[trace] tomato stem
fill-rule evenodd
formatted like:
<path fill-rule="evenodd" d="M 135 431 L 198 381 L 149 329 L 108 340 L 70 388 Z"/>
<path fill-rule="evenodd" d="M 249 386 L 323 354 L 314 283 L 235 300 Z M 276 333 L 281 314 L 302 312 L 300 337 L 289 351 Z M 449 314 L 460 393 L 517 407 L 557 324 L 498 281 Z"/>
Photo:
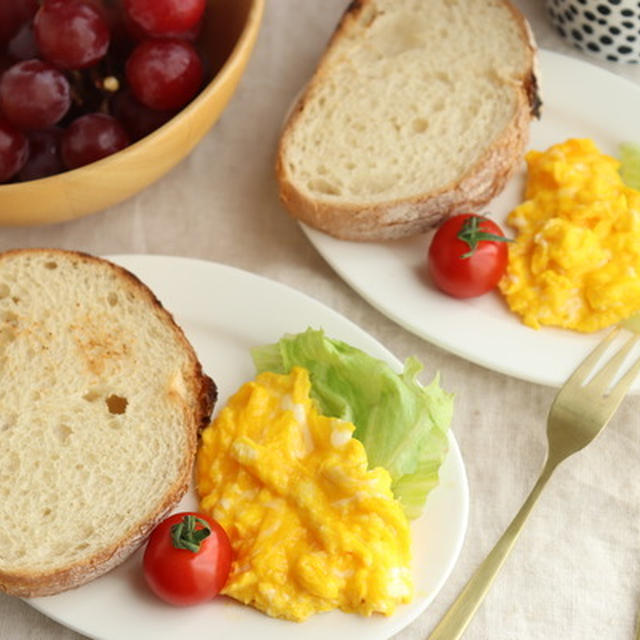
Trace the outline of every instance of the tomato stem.
<path fill-rule="evenodd" d="M 186 515 L 182 520 L 171 527 L 171 537 L 174 548 L 185 549 L 195 553 L 199 552 L 202 541 L 211 534 L 211 529 L 206 521 L 193 515 Z M 202 528 L 196 529 L 197 522 L 201 524 Z"/>
<path fill-rule="evenodd" d="M 511 242 L 512 240 L 501 235 L 485 232 L 479 227 L 479 223 L 489 219 L 485 216 L 471 216 L 465 220 L 457 236 L 462 241 L 468 245 L 470 250 L 459 257 L 466 259 L 471 257 L 474 253 L 479 243 L 483 241 Z"/>

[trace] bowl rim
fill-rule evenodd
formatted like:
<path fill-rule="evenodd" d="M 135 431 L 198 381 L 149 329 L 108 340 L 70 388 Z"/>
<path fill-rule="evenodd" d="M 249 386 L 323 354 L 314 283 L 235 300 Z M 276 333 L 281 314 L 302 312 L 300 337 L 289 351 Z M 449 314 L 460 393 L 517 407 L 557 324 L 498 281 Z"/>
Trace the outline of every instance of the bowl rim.
<path fill-rule="evenodd" d="M 238 64 L 243 64 L 243 53 L 250 52 L 258 33 L 263 18 L 266 0 L 250 0 L 250 6 L 245 23 L 240 34 L 226 59 L 215 75 L 189 103 L 165 123 L 150 133 L 119 151 L 96 161 L 80 167 L 49 176 L 32 180 L 9 183 L 0 183 L 0 188 L 5 194 L 23 189 L 29 185 L 41 185 L 49 184 L 62 176 L 74 178 L 81 178 L 81 174 L 87 169 L 87 176 L 94 171 L 96 167 L 105 167 L 118 162 L 130 155 L 137 154 L 141 146 L 150 140 L 167 134 L 169 130 L 177 126 L 202 104 L 208 100 L 210 96 L 221 85 L 225 83 Z"/>

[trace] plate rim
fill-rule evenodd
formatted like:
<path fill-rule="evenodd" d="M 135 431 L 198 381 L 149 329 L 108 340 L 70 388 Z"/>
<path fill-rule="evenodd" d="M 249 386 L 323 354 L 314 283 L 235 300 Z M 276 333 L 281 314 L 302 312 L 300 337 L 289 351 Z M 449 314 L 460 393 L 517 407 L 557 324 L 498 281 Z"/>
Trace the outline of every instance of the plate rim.
<path fill-rule="evenodd" d="M 566 377 L 553 366 L 542 372 L 520 367 L 515 358 L 510 361 L 495 361 L 480 351 L 469 350 L 465 345 L 456 344 L 450 336 L 443 336 L 442 332 L 436 333 L 426 330 L 415 317 L 406 315 L 394 308 L 372 292 L 373 286 L 363 286 L 362 278 L 349 272 L 349 266 L 341 263 L 332 255 L 332 243 L 347 243 L 356 246 L 370 243 L 357 243 L 339 240 L 298 220 L 298 225 L 310 243 L 329 266 L 349 287 L 381 314 L 419 338 L 468 362 L 515 379 L 540 385 L 557 388 L 563 384 Z M 563 53 L 543 48 L 538 48 L 538 77 L 543 101 L 543 119 L 545 104 L 551 102 L 545 96 L 545 76 L 539 69 L 541 65 L 552 69 L 557 65 L 571 68 L 574 72 L 585 74 L 596 81 L 600 78 L 610 86 L 617 86 L 621 92 L 632 94 L 640 103 L 640 85 L 592 62 Z M 571 340 L 581 339 L 584 344 L 584 350 L 572 366 L 577 366 L 582 358 L 604 336 L 607 329 L 588 334 L 552 327 L 546 327 L 539 330 L 556 335 L 564 334 Z M 640 378 L 631 389 L 630 394 L 640 394 Z M 395 241 L 372 243 L 373 245 L 392 246 Z M 489 209 L 499 195 L 479 209 Z M 542 120 L 532 122 L 532 126 L 545 126 Z M 415 237 L 427 237 L 433 230 Z M 520 320 L 514 316 L 515 323 L 521 326 Z M 531 137 L 526 148 L 531 148 Z M 513 181 L 513 176 L 507 186 Z"/>
<path fill-rule="evenodd" d="M 337 321 L 346 325 L 346 331 L 359 333 L 363 341 L 376 345 L 377 349 L 392 366 L 398 368 L 402 366 L 400 360 L 384 345 L 376 338 L 347 317 L 314 297 L 288 284 L 239 267 L 207 259 L 161 254 L 108 254 L 101 256 L 126 269 L 146 284 L 145 279 L 139 276 L 136 269 L 142 263 L 149 267 L 154 261 L 170 263 L 195 264 L 207 269 L 229 273 L 256 283 L 264 283 L 313 307 L 319 307 Z M 398 618 L 398 624 L 393 624 L 393 616 L 386 619 L 391 621 L 385 631 L 385 639 L 395 634 L 415 622 L 431 605 L 449 578 L 459 560 L 468 530 L 470 513 L 470 496 L 468 476 L 460 448 L 452 428 L 448 428 L 450 448 L 445 462 L 455 466 L 455 478 L 458 483 L 457 492 L 460 498 L 460 512 L 456 515 L 459 523 L 447 566 L 431 590 L 428 596 L 420 598 L 420 606 L 409 616 L 402 619 Z M 22 598 L 23 602 L 66 628 L 87 636 L 89 631 L 85 626 L 76 624 L 47 607 L 54 595 L 40 598 Z M 116 640 L 116 636 L 108 634 L 88 636 L 102 640 Z M 171 314 L 179 315 L 180 311 L 166 307 Z M 158 298 L 164 306 L 162 291 L 158 293 Z M 125 565 L 132 560 L 130 556 L 121 564 Z M 189 328 L 184 328 L 185 334 L 188 338 Z M 383 637 L 376 633 L 374 628 L 373 637 Z M 61 593 L 74 593 L 76 589 Z M 136 264 L 131 267 L 131 260 Z"/>

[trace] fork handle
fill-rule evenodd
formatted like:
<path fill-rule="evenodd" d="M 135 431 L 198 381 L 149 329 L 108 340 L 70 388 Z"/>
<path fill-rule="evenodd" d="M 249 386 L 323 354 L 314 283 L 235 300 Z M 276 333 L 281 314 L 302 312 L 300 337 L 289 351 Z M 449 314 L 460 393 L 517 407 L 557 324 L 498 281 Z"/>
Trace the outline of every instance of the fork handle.
<path fill-rule="evenodd" d="M 547 460 L 539 478 L 519 511 L 494 547 L 466 584 L 462 591 L 430 635 L 428 640 L 456 640 L 460 638 L 482 602 L 492 583 L 515 543 L 526 521 L 542 490 L 551 476 L 558 462 Z"/>

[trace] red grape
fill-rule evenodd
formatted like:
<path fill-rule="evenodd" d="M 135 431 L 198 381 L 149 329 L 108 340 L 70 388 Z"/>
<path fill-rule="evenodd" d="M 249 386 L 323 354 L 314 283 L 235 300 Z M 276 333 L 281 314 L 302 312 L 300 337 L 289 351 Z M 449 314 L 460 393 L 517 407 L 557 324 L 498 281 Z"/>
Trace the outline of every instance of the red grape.
<path fill-rule="evenodd" d="M 71 103 L 70 86 L 65 76 L 50 64 L 35 59 L 16 63 L 5 72 L 0 79 L 0 107 L 7 120 L 16 127 L 23 129 L 36 129 L 45 128 L 57 123 L 67 112 Z"/>
<path fill-rule="evenodd" d="M 92 65 L 104 57 L 108 49 L 110 37 L 109 29 L 105 13 L 88 0 L 45 0 L 33 19 L 36 39 L 41 52 L 45 59 L 63 68 L 70 69 L 81 69 Z"/>
<path fill-rule="evenodd" d="M 165 40 L 146 40 L 135 48 L 126 63 L 126 76 L 133 93 L 140 102 L 153 109 L 164 110 L 178 109 L 186 104 L 200 89 L 203 76 L 203 66 L 196 50 L 189 42 L 175 39 Z"/>
<path fill-rule="evenodd" d="M 55 128 L 31 132 L 28 135 L 29 151 L 29 157 L 23 168 L 18 172 L 17 176 L 20 180 L 25 181 L 37 179 L 56 174 L 62 171 L 63 167 L 59 152 L 59 144 L 63 129 Z"/>
<path fill-rule="evenodd" d="M 26 60 L 39 57 L 39 51 L 35 37 L 32 21 L 28 21 L 23 24 L 17 32 L 15 36 L 10 40 L 7 46 L 7 53 L 15 60 Z"/>
<path fill-rule="evenodd" d="M 123 13 L 122 18 L 126 33 L 130 42 L 137 44 L 142 41 L 155 37 L 168 38 L 172 38 L 194 42 L 196 41 L 201 31 L 203 24 L 202 19 L 193 26 L 189 30 L 178 33 L 165 34 L 161 36 L 151 36 L 129 17 L 127 13 Z"/>
<path fill-rule="evenodd" d="M 115 94 L 112 101 L 112 113 L 120 122 L 134 142 L 144 137 L 164 124 L 175 115 L 175 111 L 163 110 L 163 111 L 151 109 L 142 104 L 126 89 Z"/>
<path fill-rule="evenodd" d="M 91 113 L 79 117 L 70 124 L 63 134 L 61 144 L 61 155 L 64 166 L 70 170 L 93 162 L 119 151 L 129 144 L 129 139 L 127 133 L 117 120 L 109 115 L 101 113 Z"/>
<path fill-rule="evenodd" d="M 0 43 L 6 42 L 14 36 L 22 24 L 31 19 L 36 12 L 38 5 L 38 0 L 0 0 Z"/>
<path fill-rule="evenodd" d="M 191 31 L 198 23 L 202 17 L 206 6 L 206 0 L 123 0 L 125 12 L 132 22 L 148 35 L 156 37 L 176 36 L 183 33 Z"/>
<path fill-rule="evenodd" d="M 13 65 L 15 61 L 5 52 L 0 51 L 0 76 L 9 68 Z"/>
<path fill-rule="evenodd" d="M 13 177 L 25 164 L 27 160 L 29 151 L 27 139 L 23 133 L 13 127 L 6 120 L 0 120 L 0 181 L 5 181 Z"/>
<path fill-rule="evenodd" d="M 124 63 L 131 52 L 138 42 L 138 38 L 134 37 L 129 30 L 129 21 L 126 15 L 118 3 L 118 5 L 106 5 L 104 9 L 107 21 L 110 31 L 110 41 L 108 55 L 109 59 L 116 64 L 119 70 L 123 69 Z"/>
<path fill-rule="evenodd" d="M 203 23 L 208 0 L 0 0 L 0 183 L 36 180 L 97 161 L 148 135 L 166 123 L 200 91 L 210 70 L 194 45 Z"/>

